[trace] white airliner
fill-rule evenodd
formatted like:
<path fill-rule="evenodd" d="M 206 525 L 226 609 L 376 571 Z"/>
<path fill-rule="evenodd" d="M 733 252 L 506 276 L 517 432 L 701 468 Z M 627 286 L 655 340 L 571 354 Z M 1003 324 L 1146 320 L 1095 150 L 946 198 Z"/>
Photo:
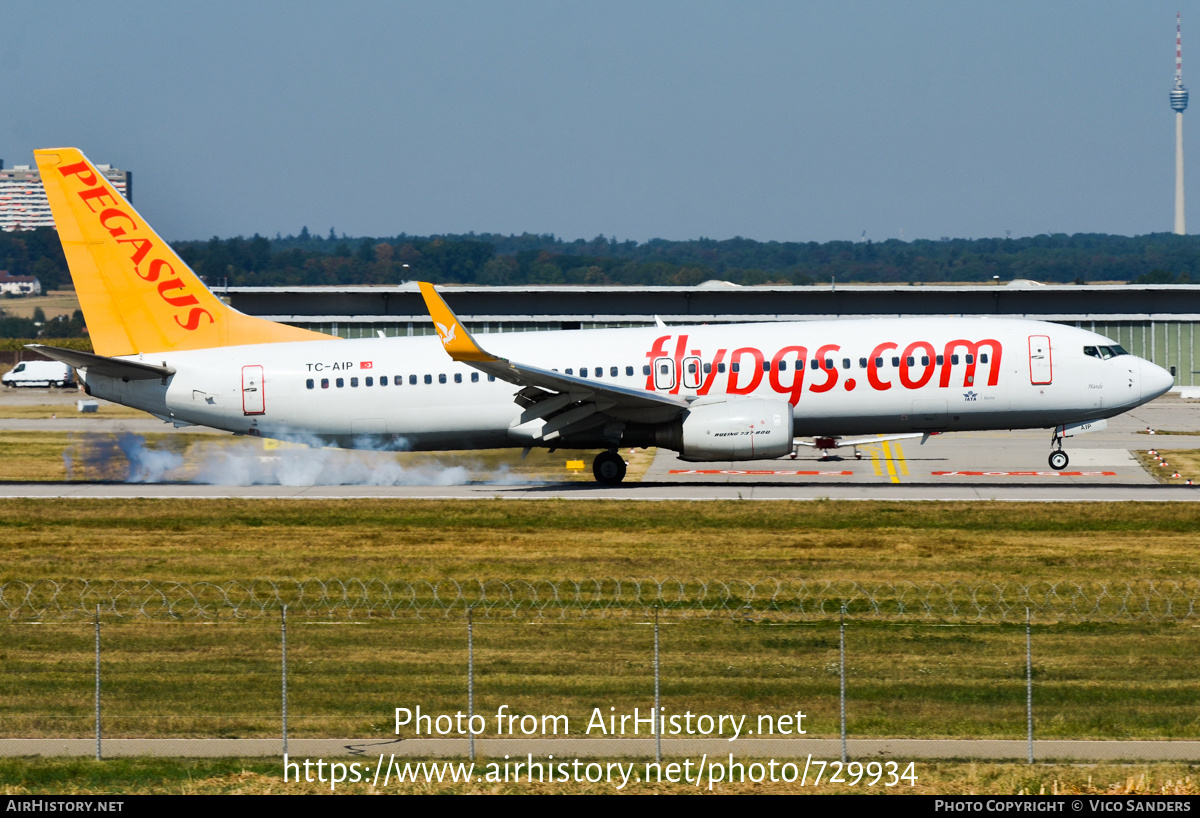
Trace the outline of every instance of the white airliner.
<path fill-rule="evenodd" d="M 420 284 L 438 336 L 343 340 L 241 314 L 218 300 L 77 149 L 36 150 L 36 158 L 95 350 L 94 355 L 38 345 L 41 352 L 79 368 L 89 394 L 146 411 L 177 425 L 197 424 L 243 434 L 282 438 L 306 434 L 340 446 L 369 445 L 421 450 L 509 447 L 601 448 L 592 468 L 600 483 L 618 483 L 626 472 L 618 447 L 667 447 L 689 461 L 741 461 L 792 455 L 796 436 L 815 436 L 829 448 L 842 436 L 882 433 L 903 436 L 951 431 L 1052 427 L 1050 467 L 1061 471 L 1069 463 L 1061 441 L 1165 393 L 1174 381 L 1168 372 L 1095 333 L 1055 324 L 1013 319 L 926 318 L 818 321 L 516 333 L 473 338 L 431 284 Z"/>

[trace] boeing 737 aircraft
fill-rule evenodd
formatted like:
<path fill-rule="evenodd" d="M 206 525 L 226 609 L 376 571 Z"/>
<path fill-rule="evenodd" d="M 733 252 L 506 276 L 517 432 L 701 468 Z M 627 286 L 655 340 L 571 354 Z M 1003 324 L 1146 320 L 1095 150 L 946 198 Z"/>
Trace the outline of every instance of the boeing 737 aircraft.
<path fill-rule="evenodd" d="M 44 354 L 77 367 L 88 394 L 140 409 L 180 426 L 197 424 L 249 435 L 282 438 L 308 433 L 337 446 L 388 445 L 399 449 L 436 450 L 506 447 L 601 448 L 592 468 L 600 483 L 618 483 L 626 473 L 617 447 L 667 447 L 689 461 L 743 461 L 792 455 L 795 436 L 816 436 L 827 449 L 841 436 L 1052 427 L 1050 467 L 1067 468 L 1062 440 L 1165 393 L 1174 381 L 1168 372 L 1095 333 L 1055 324 L 1005 318 L 875 319 L 532 332 L 472 337 L 431 284 L 420 284 L 438 336 L 345 340 L 241 314 L 219 301 L 78 149 L 62 148 L 34 152 L 93 344 L 94 354 L 37 346 Z"/>

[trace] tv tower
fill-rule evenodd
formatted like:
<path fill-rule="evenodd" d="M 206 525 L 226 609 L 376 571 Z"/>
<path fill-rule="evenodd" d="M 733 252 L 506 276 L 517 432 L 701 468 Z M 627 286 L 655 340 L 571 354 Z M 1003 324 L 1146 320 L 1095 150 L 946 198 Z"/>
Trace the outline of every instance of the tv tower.
<path fill-rule="evenodd" d="M 1176 113 L 1176 168 L 1174 233 L 1181 235 L 1185 233 L 1183 149 L 1182 137 L 1183 133 L 1182 115 L 1188 104 L 1188 93 L 1182 82 L 1181 59 L 1181 15 L 1177 13 L 1176 63 L 1175 82 L 1170 95 L 1170 106 Z"/>

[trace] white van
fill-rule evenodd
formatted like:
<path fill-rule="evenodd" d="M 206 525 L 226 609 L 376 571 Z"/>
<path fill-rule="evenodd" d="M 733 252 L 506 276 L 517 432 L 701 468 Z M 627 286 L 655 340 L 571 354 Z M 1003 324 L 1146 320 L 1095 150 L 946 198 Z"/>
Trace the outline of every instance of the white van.
<path fill-rule="evenodd" d="M 27 361 L 18 363 L 14 368 L 0 376 L 0 380 L 7 387 L 46 387 L 50 386 L 67 387 L 75 384 L 73 369 L 65 363 L 54 361 Z"/>

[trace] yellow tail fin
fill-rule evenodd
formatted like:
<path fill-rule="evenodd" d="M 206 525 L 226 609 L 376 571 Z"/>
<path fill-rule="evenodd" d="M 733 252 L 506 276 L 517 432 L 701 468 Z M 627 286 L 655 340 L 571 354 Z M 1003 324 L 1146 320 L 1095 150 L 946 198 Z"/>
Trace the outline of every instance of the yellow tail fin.
<path fill-rule="evenodd" d="M 106 356 L 276 342 L 328 339 L 333 337 L 242 314 L 217 299 L 95 167 L 75 147 L 34 151 L 38 167 L 95 351 Z"/>

